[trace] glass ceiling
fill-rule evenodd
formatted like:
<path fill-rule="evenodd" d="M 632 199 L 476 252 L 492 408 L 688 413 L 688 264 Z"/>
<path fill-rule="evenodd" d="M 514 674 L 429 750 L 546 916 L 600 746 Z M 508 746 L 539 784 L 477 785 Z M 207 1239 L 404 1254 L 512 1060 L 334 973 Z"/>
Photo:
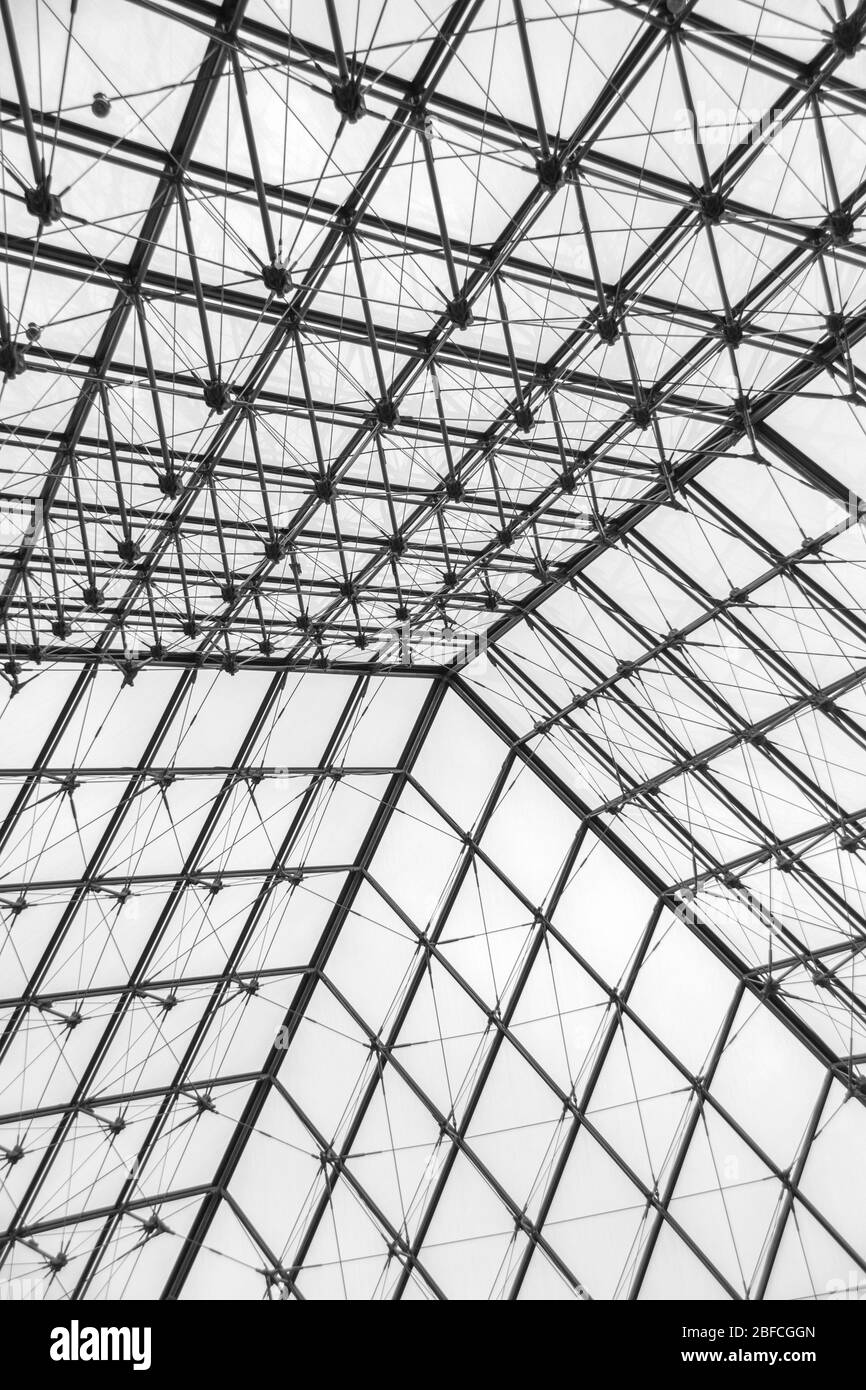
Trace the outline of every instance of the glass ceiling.
<path fill-rule="evenodd" d="M 866 977 L 866 551 L 860 499 L 866 395 L 866 0 L 451 0 L 0 0 L 0 172 L 3 216 L 0 327 L 0 800 L 0 1290 L 22 1280 L 43 1298 L 824 1299 L 866 1284 Z"/>

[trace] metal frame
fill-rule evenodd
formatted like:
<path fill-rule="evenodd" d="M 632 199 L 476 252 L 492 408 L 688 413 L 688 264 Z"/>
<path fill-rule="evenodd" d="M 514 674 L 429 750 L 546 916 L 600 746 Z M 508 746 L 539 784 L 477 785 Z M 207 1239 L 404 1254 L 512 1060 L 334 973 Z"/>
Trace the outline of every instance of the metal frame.
<path fill-rule="evenodd" d="M 116 796 L 79 873 L 10 871 L 0 887 L 0 914 L 11 924 L 32 906 L 60 909 L 21 991 L 2 999 L 1 1064 L 36 1018 L 73 1030 L 100 1000 L 110 1011 L 66 1101 L 29 1104 L 0 1116 L 7 1130 L 45 1121 L 47 1140 L 0 1237 L 0 1267 L 26 1247 L 62 1285 L 68 1247 L 47 1248 L 89 1222 L 95 1231 L 67 1294 L 93 1294 L 132 1219 L 144 1243 L 171 1233 L 171 1213 L 192 1202 L 161 1297 L 181 1297 L 218 1218 L 230 1213 L 262 1259 L 262 1295 L 304 1298 L 304 1268 L 342 1182 L 382 1239 L 384 1293 L 448 1297 L 425 1245 L 459 1159 L 468 1161 L 501 1202 L 515 1231 L 502 1293 L 517 1299 L 535 1262 L 544 1258 L 577 1298 L 592 1297 L 590 1282 L 563 1258 L 545 1228 L 579 1137 L 588 1133 L 634 1187 L 645 1221 L 621 1296 L 639 1297 L 661 1234 L 673 1232 L 729 1297 L 764 1298 L 792 1212 L 805 1210 L 861 1270 L 865 1257 L 804 1191 L 803 1176 L 836 1088 L 866 1104 L 865 1049 L 831 1045 L 797 994 L 820 989 L 837 1018 L 866 1023 L 866 1004 L 853 968 L 866 942 L 857 878 L 812 861 L 821 848 L 839 847 L 857 863 L 866 844 L 866 815 L 783 743 L 802 716 L 823 720 L 863 754 L 866 728 L 846 699 L 865 683 L 866 620 L 820 569 L 841 529 L 837 521 L 785 551 L 720 494 L 713 466 L 727 456 L 782 470 L 839 515 L 850 503 L 840 479 L 772 419 L 794 397 L 816 393 L 863 408 L 866 304 L 843 303 L 837 274 L 865 268 L 855 231 L 866 203 L 866 184 L 839 189 L 826 115 L 863 122 L 866 101 L 843 67 L 866 25 L 866 0 L 838 14 L 808 63 L 703 16 L 694 2 L 604 0 L 636 21 L 636 34 L 573 130 L 553 132 L 535 67 L 533 27 L 520 0 L 510 10 L 532 120 L 453 97 L 443 84 L 483 11 L 482 0 L 454 0 L 411 79 L 350 53 L 336 4 L 326 0 L 329 48 L 248 16 L 245 0 L 128 0 L 156 19 L 200 34 L 204 51 L 170 150 L 131 135 L 113 139 L 68 112 L 36 109 L 11 6 L 0 2 L 16 87 L 0 95 L 2 135 L 24 143 L 30 165 L 21 200 L 35 219 L 31 235 L 4 235 L 8 267 L 114 295 L 94 345 L 77 353 L 28 339 L 16 304 L 0 301 L 3 472 L 0 506 L 21 502 L 14 474 L 25 459 L 40 473 L 21 544 L 0 547 L 0 658 L 11 697 L 71 666 L 74 678 L 30 768 L 13 758 L 0 779 L 14 788 L 0 831 L 6 857 L 80 791 L 116 786 Z M 713 169 L 701 135 L 690 62 L 716 56 L 778 80 L 773 133 L 805 121 L 816 137 L 827 207 L 814 225 L 751 204 L 739 191 L 765 146 L 752 130 Z M 720 1114 L 778 1184 L 779 1204 L 752 1283 L 738 1289 L 686 1230 L 671 1205 L 704 1110 Z M 788 1170 L 777 1165 L 713 1093 L 713 1080 L 746 1002 L 768 1010 L 825 1069 L 808 1128 Z M 254 110 L 273 67 L 292 81 L 314 72 L 314 93 L 337 109 L 339 137 L 377 111 L 382 128 L 343 200 L 270 181 Z M 672 911 L 732 975 L 731 1002 L 702 1075 L 694 1076 L 634 1010 L 630 998 L 663 920 Z M 592 1120 L 592 1100 L 611 1050 L 626 1026 L 639 1030 L 684 1079 L 684 1124 L 660 1187 L 646 1184 Z M 473 1146 L 472 1122 L 503 1047 L 520 1054 L 561 1106 L 562 1126 L 534 1218 Z M 556 913 L 584 847 L 597 837 L 652 891 L 656 904 L 619 988 L 603 980 L 561 929 Z M 564 1091 L 522 1042 L 512 1023 L 535 963 L 553 940 L 609 998 L 587 1072 Z M 413 1225 L 396 1223 L 357 1173 L 352 1152 L 370 1108 L 393 1074 L 439 1127 L 439 1165 Z M 485 1015 L 485 1040 L 460 1113 L 444 1114 L 399 1057 L 400 1032 L 435 964 Z M 248 1217 L 232 1184 L 270 1098 L 279 1097 L 310 1140 L 322 1170 L 304 1218 L 284 1251 Z M 45 234 L 66 215 L 44 155 L 48 148 L 150 176 L 153 194 L 128 256 L 100 256 Z M 527 911 L 533 926 L 505 1007 L 490 1008 L 440 945 L 474 864 L 482 863 Z M 351 1114 L 338 1137 L 324 1133 L 295 1094 L 284 1061 L 315 1000 L 329 994 L 370 1048 Z M 415 947 L 412 969 L 384 1035 L 329 975 L 329 963 L 368 887 L 399 917 Z M 543 904 L 529 901 L 483 841 L 519 769 L 551 791 L 574 826 L 569 852 Z M 474 826 L 461 826 L 414 773 L 431 731 L 459 701 L 503 743 L 503 760 Z M 431 923 L 414 923 L 377 875 L 380 849 L 408 794 L 418 795 L 459 846 L 452 875 Z M 611 153 L 605 137 L 647 75 L 668 62 L 678 81 L 700 178 L 696 184 Z M 533 182 L 489 243 L 456 235 L 437 124 L 504 158 L 521 159 Z M 41 1216 L 77 1125 L 148 1102 L 149 1126 L 112 1198 Z M 178 672 L 139 759 L 103 766 L 61 753 L 103 681 L 143 682 Z M 168 893 L 124 978 L 56 991 L 44 984 L 56 959 L 86 937 L 89 906 L 104 914 L 162 885 Z M 184 722 L 199 674 L 267 680 L 232 761 L 183 765 L 167 750 Z M 204 1001 L 164 1086 L 104 1087 L 102 1067 L 142 1002 L 164 1010 L 204 989 Z M 111 869 L 146 799 L 214 782 L 214 794 L 178 868 Z M 341 884 L 310 960 L 256 968 L 244 963 L 280 891 L 320 875 Z M 293 679 L 345 680 L 346 696 L 321 755 L 281 769 L 259 754 Z M 662 511 L 687 512 L 749 552 L 755 574 L 721 597 L 652 539 Z M 393 627 L 439 624 L 482 636 L 496 680 L 530 715 L 514 728 L 463 661 L 391 660 L 377 648 Z M 209 1060 L 223 1009 L 297 976 L 282 1029 L 257 1065 L 223 1074 Z M 833 680 L 811 678 L 762 626 L 758 607 L 777 581 L 788 585 L 849 662 Z M 384 684 L 397 677 L 423 682 L 419 709 L 397 761 L 346 762 L 345 742 Z M 225 961 L 218 970 L 166 970 L 162 954 L 193 904 L 231 885 L 249 890 L 242 914 L 224 926 Z M 195 1124 L 235 1087 L 245 1096 L 207 1182 L 163 1185 L 156 1176 L 178 1123 Z M 266 862 L 212 870 L 212 853 L 276 776 L 303 788 Z M 667 218 L 616 277 L 604 276 L 593 190 L 655 199 Z M 308 848 L 333 787 L 380 778 L 382 792 L 351 860 L 311 862 Z M 699 648 L 711 627 L 760 666 L 778 702 L 753 719 L 700 667 Z M 238 285 L 201 253 L 203 222 L 217 197 L 261 231 L 254 276 Z M 599 574 L 617 553 L 688 601 L 691 620 L 660 634 Z M 729 754 L 754 757 L 809 810 L 809 828 L 782 834 L 725 776 Z M 569 202 L 586 248 L 588 272 L 542 261 L 533 235 L 556 199 Z M 719 312 L 656 291 L 655 281 L 682 251 L 700 244 L 709 259 Z M 772 941 L 767 961 L 745 960 L 706 907 L 712 888 L 745 905 Z M 422 327 L 407 328 L 382 310 L 379 258 L 429 282 Z M 646 692 L 660 670 L 723 731 L 693 747 Z M 376 197 L 408 160 L 432 198 L 431 227 L 381 216 Z M 221 168 L 196 152 L 213 103 L 222 87 L 250 167 Z M 744 294 L 730 294 L 720 249 L 722 228 L 759 230 L 768 251 Z M 771 864 L 825 914 L 839 939 L 821 947 L 763 889 Z M 21 371 L 75 386 L 62 424 L 13 410 Z M 694 824 L 676 798 L 692 784 L 735 821 L 754 847 L 737 855 L 718 852 L 712 823 Z M 556 298 L 571 326 L 544 357 L 519 343 L 515 324 L 541 297 Z M 826 297 L 824 321 L 812 332 L 780 324 L 780 291 L 813 271 Z M 610 651 L 584 646 L 555 615 L 564 601 L 611 624 Z M 149 403 L 152 435 L 126 428 L 117 390 L 130 381 Z M 685 339 L 652 378 L 641 364 L 641 334 L 665 342 L 673 330 Z M 223 324 L 257 337 L 235 373 L 219 354 Z M 283 227 L 316 229 L 315 247 L 300 276 L 283 241 Z M 647 740 L 636 759 L 611 742 L 607 709 Z M 557 773 L 564 757 L 609 790 L 587 799 Z M 742 383 L 744 343 L 774 364 L 753 392 Z M 204 406 L 196 441 L 167 423 L 170 409 Z M 175 337 L 166 367 L 162 329 L 179 310 L 199 338 Z M 704 379 L 722 364 L 734 383 L 728 402 L 706 393 Z M 690 874 L 665 875 L 659 860 L 666 845 L 693 865 Z M 653 824 L 659 855 L 635 843 L 636 814 Z M 418 452 L 436 463 L 401 477 L 400 458 Z M 448 407 L 450 391 L 484 401 L 472 414 Z M 680 449 L 674 431 L 687 421 L 698 441 Z M 547 671 L 532 669 L 528 642 L 544 651 Z M 346 287 L 339 314 L 328 303 L 341 276 Z M 550 671 L 561 676 L 572 698 L 550 692 Z M 604 348 L 622 353 L 622 370 L 605 367 Z M 156 250 L 172 250 L 176 274 L 166 272 Z M 11 1172 L 26 1154 L 0 1147 Z M 316 379 L 316 360 L 331 362 L 332 380 Z M 339 356 L 357 350 L 357 375 Z"/>

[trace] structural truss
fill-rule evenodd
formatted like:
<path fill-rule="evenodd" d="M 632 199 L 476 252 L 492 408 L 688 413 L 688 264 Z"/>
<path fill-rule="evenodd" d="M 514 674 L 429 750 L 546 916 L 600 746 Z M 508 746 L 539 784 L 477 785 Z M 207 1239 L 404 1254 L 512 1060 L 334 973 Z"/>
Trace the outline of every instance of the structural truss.
<path fill-rule="evenodd" d="M 866 620 L 862 488 L 866 407 L 866 2 L 826 0 L 0 0 L 0 171 L 3 217 L 0 293 L 0 748 L 0 1291 L 20 1285 L 47 1298 L 826 1298 L 866 1285 Z"/>

